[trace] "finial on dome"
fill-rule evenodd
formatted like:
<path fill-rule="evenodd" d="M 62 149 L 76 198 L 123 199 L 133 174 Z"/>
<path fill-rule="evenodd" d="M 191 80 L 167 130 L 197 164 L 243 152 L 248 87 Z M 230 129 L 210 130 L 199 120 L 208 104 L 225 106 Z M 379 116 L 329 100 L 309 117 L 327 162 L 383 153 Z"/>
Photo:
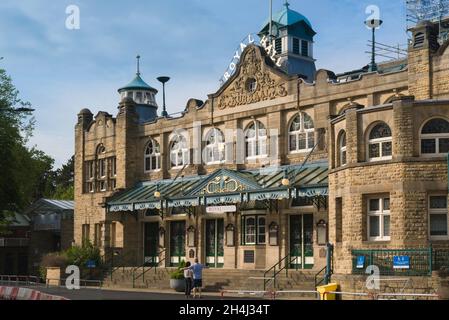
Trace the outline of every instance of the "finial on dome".
<path fill-rule="evenodd" d="M 288 10 L 289 5 L 290 5 L 288 1 L 289 0 L 286 0 L 284 4 L 284 5 Z"/>
<path fill-rule="evenodd" d="M 141 59 L 140 55 L 137 55 L 136 60 L 137 58 L 137 71 L 136 73 L 139 77 L 140 75 L 140 57 Z"/>

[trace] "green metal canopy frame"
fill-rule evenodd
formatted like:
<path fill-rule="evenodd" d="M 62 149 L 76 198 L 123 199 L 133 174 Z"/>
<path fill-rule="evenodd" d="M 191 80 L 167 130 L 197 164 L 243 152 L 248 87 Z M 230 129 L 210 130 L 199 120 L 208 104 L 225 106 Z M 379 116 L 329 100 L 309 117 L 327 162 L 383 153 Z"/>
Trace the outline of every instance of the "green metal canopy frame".
<path fill-rule="evenodd" d="M 278 200 L 305 197 L 313 198 L 318 197 L 326 197 L 328 193 L 328 165 L 324 162 L 306 164 L 267 168 L 249 171 L 237 171 L 226 169 L 220 169 L 209 175 L 189 177 L 178 180 L 165 180 L 140 183 L 134 187 L 111 197 L 106 202 L 107 212 L 133 211 L 138 210 L 201 206 L 244 203 L 252 201 Z M 290 182 L 290 186 L 282 186 L 282 180 L 288 175 Z M 162 195 L 159 199 L 154 196 L 156 190 Z M 210 184 L 216 192 L 210 192 Z"/>

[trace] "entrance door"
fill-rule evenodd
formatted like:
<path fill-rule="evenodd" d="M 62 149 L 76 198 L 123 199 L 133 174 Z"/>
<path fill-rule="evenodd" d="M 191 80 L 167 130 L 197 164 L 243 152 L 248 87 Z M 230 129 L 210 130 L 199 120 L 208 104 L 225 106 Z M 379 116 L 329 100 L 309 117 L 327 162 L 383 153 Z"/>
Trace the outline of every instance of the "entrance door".
<path fill-rule="evenodd" d="M 159 239 L 159 222 L 153 222 L 151 223 L 145 223 L 144 226 L 144 262 L 146 266 L 153 266 L 159 263 L 159 259 L 158 255 Z"/>
<path fill-rule="evenodd" d="M 206 237 L 205 241 L 206 251 L 206 266 L 213 268 L 222 268 L 224 265 L 224 219 L 215 219 L 213 220 L 206 220 Z"/>
<path fill-rule="evenodd" d="M 309 269 L 313 268 L 314 261 L 313 258 L 313 214 L 304 214 L 302 215 L 290 215 L 290 250 L 292 261 L 290 267 L 293 268 Z"/>
<path fill-rule="evenodd" d="M 170 223 L 170 266 L 174 267 L 178 266 L 181 261 L 185 259 L 186 252 L 185 251 L 185 234 L 186 230 L 185 225 L 186 227 L 185 221 L 174 221 Z"/>

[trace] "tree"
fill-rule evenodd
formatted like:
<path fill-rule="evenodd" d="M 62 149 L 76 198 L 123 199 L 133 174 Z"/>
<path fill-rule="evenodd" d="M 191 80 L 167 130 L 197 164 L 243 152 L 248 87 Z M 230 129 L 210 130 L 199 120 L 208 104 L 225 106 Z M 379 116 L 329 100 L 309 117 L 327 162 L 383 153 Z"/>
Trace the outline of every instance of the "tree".
<path fill-rule="evenodd" d="M 61 168 L 56 170 L 54 179 L 55 183 L 55 190 L 52 196 L 53 199 L 64 200 L 74 200 L 74 156 L 72 156 Z"/>
<path fill-rule="evenodd" d="M 29 111 L 23 111 L 24 108 L 30 109 L 31 103 L 22 101 L 19 97 L 19 92 L 14 86 L 10 77 L 6 74 L 5 70 L 0 69 L 0 232 L 4 232 L 7 224 L 7 216 L 14 212 L 22 209 L 45 194 L 54 191 L 54 185 L 52 182 L 52 169 L 54 160 L 43 152 L 35 148 L 28 148 L 26 144 L 34 128 L 34 119 Z M 22 112 L 18 112 L 17 108 L 22 108 Z"/>

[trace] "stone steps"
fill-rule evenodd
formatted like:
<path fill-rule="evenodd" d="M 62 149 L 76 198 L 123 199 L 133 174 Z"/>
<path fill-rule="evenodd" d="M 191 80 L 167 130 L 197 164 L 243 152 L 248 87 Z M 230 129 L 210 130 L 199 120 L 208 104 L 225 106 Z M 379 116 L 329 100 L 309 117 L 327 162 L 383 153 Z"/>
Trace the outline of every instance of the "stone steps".
<path fill-rule="evenodd" d="M 264 270 L 218 269 L 205 269 L 203 272 L 203 281 L 204 291 L 215 292 L 222 290 L 254 290 L 256 291 L 263 290 L 263 282 Z M 314 290 L 314 280 L 315 272 L 308 270 L 300 271 L 290 270 L 287 276 L 284 271 L 278 275 L 276 279 L 276 290 Z M 159 268 L 155 270 L 150 270 L 146 273 L 144 279 L 141 277 L 135 281 L 134 287 L 144 289 L 170 289 L 170 272 L 177 268 Z M 104 279 L 104 287 L 112 287 L 133 288 L 133 268 L 120 269 L 115 271 L 112 280 L 108 275 Z M 266 289 L 268 290 L 273 289 L 273 283 L 271 280 Z M 141 275 L 141 269 L 136 274 Z M 260 279 L 253 279 L 255 277 Z"/>

